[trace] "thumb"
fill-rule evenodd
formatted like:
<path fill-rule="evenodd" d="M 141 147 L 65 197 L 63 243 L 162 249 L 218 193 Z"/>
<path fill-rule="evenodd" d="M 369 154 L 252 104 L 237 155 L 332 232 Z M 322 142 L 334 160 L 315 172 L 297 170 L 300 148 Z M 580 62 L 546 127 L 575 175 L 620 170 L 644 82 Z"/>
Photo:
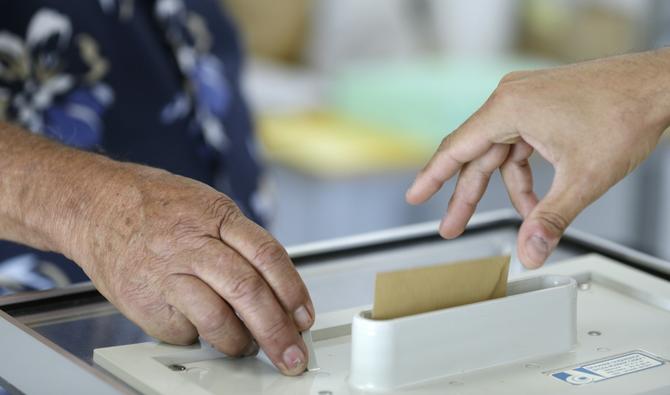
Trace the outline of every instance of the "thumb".
<path fill-rule="evenodd" d="M 565 230 L 578 214 L 593 200 L 588 192 L 589 186 L 580 186 L 573 182 L 565 182 L 557 176 L 547 194 L 533 209 L 524 220 L 519 230 L 517 242 L 518 257 L 525 267 L 532 269 L 542 266 L 559 241 Z"/>

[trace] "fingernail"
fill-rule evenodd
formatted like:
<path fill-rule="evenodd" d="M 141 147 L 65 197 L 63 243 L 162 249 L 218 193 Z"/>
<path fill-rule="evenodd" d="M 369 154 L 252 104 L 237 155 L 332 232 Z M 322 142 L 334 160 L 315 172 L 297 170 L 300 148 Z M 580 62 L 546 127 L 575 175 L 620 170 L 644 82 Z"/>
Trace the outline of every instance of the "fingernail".
<path fill-rule="evenodd" d="M 284 352 L 282 356 L 283 361 L 286 368 L 286 373 L 291 374 L 297 374 L 303 372 L 305 369 L 306 358 L 302 350 L 295 344 L 288 347 Z"/>
<path fill-rule="evenodd" d="M 303 305 L 296 309 L 294 313 L 294 318 L 295 322 L 301 330 L 307 329 L 311 326 L 312 322 L 312 317 L 306 306 Z"/>
<path fill-rule="evenodd" d="M 257 355 L 259 351 L 259 347 L 257 343 L 256 342 L 252 340 L 242 354 L 243 358 L 244 357 L 254 356 Z"/>
<path fill-rule="evenodd" d="M 539 265 L 543 263 L 547 258 L 549 254 L 550 250 L 548 242 L 543 238 L 537 235 L 533 235 L 527 240 L 526 245 L 526 251 L 533 262 Z"/>

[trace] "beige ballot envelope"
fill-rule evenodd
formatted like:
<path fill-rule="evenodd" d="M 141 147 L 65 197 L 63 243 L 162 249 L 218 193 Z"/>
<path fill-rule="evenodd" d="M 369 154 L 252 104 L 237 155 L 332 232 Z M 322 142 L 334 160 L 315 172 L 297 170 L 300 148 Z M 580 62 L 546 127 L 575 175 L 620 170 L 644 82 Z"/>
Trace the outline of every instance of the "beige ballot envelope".
<path fill-rule="evenodd" d="M 372 319 L 389 319 L 467 304 L 505 296 L 507 291 L 507 281 L 510 256 L 500 256 L 481 259 L 388 272 L 378 273 L 376 278 L 374 303 L 372 313 Z"/>

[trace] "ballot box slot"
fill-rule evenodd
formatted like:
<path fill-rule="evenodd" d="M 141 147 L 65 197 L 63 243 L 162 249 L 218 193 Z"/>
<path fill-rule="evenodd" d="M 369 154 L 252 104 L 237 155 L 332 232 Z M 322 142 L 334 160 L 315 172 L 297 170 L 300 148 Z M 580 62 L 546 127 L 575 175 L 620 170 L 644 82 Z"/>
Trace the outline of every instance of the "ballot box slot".
<path fill-rule="evenodd" d="M 568 352 L 576 345 L 576 322 L 577 282 L 573 277 L 557 275 L 543 275 L 513 281 L 508 284 L 508 296 L 484 301 L 386 320 L 371 319 L 370 311 L 362 311 L 354 317 L 352 325 L 351 370 L 350 385 L 362 390 L 382 391 L 396 389 L 453 375 L 521 360 L 541 357 Z M 523 338 L 524 342 L 511 342 L 516 338 Z"/>

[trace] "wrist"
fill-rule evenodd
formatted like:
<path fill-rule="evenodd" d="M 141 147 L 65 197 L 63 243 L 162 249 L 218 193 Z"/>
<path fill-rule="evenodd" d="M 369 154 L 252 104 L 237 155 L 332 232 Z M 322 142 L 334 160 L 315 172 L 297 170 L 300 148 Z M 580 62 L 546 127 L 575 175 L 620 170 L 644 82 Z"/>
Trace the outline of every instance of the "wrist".
<path fill-rule="evenodd" d="M 664 48 L 644 53 L 638 68 L 640 88 L 646 98 L 643 104 L 647 111 L 647 122 L 649 129 L 660 136 L 670 125 L 670 48 Z"/>
<path fill-rule="evenodd" d="M 0 175 L 0 239 L 12 241 L 43 250 L 59 252 L 79 263 L 79 251 L 85 250 L 87 233 L 96 230 L 87 224 L 94 221 L 103 207 L 101 194 L 109 195 L 108 181 L 121 171 L 122 164 L 101 156 L 71 148 L 0 122 Z"/>
<path fill-rule="evenodd" d="M 98 155 L 91 155 L 86 158 L 82 158 L 77 170 L 67 177 L 66 184 L 69 190 L 61 195 L 61 199 L 55 203 L 54 215 L 47 218 L 47 222 L 52 225 L 48 230 L 49 238 L 52 242 L 51 249 L 60 253 L 76 262 L 86 270 L 84 263 L 89 262 L 93 245 L 104 240 L 100 223 L 107 220 L 107 213 L 114 197 L 118 199 L 121 195 L 121 190 L 114 191 L 113 180 L 119 175 L 122 164 Z"/>
<path fill-rule="evenodd" d="M 37 248 L 58 252 L 80 264 L 81 252 L 86 251 L 88 234 L 97 230 L 89 225 L 100 217 L 102 209 L 101 195 L 107 194 L 109 179 L 114 176 L 119 163 L 102 156 L 65 147 L 62 147 L 65 151 L 48 158 L 49 164 L 53 166 L 52 170 L 40 176 L 42 183 L 35 188 L 30 199 L 23 203 L 19 211 L 23 213 L 23 223 L 29 235 L 39 239 L 40 244 L 36 245 L 30 241 L 19 241 Z"/>

